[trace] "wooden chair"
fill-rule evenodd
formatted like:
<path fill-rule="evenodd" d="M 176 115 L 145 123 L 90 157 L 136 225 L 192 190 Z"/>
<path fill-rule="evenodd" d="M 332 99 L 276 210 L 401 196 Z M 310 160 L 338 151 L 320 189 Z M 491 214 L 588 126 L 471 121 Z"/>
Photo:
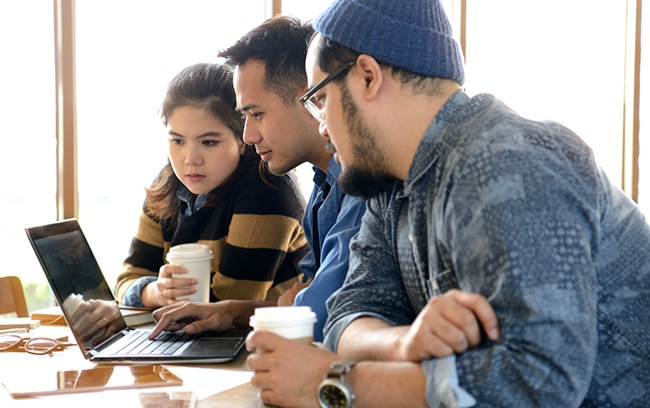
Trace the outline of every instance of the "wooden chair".
<path fill-rule="evenodd" d="M 17 317 L 29 317 L 29 315 L 22 283 L 19 277 L 15 276 L 5 276 L 0 278 L 0 315 L 16 312 Z"/>

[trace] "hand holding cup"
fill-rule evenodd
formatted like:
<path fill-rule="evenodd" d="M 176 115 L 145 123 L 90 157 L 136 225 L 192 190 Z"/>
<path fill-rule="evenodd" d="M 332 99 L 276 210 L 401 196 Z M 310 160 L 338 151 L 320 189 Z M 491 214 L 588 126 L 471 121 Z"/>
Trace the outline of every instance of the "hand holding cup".
<path fill-rule="evenodd" d="M 188 272 L 184 274 L 172 274 L 172 278 L 193 278 L 197 280 L 197 289 L 195 293 L 181 298 L 177 297 L 176 300 L 190 300 L 196 302 L 209 302 L 210 288 L 211 264 L 213 254 L 207 245 L 195 243 L 177 245 L 171 248 L 166 257 L 167 261 L 172 265 L 183 266 Z"/>

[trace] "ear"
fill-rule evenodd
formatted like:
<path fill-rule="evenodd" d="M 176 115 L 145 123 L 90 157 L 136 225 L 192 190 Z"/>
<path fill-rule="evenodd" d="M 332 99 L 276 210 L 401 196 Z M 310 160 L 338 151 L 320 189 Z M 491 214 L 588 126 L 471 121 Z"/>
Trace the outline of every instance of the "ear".
<path fill-rule="evenodd" d="M 296 99 L 298 99 L 308 91 L 309 88 L 307 83 L 303 87 L 299 88 L 296 97 Z"/>
<path fill-rule="evenodd" d="M 355 66 L 363 81 L 365 86 L 364 97 L 368 100 L 374 99 L 380 91 L 383 81 L 383 72 L 378 62 L 372 57 L 366 54 L 359 55 Z"/>

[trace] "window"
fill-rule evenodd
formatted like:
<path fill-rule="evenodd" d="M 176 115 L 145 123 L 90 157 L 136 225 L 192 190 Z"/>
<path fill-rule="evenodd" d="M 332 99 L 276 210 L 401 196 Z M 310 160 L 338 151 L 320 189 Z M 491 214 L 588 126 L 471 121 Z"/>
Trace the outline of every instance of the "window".
<path fill-rule="evenodd" d="M 639 149 L 640 154 L 638 159 L 639 167 L 639 205 L 644 212 L 647 220 L 650 215 L 650 124 L 647 120 L 650 116 L 650 86 L 647 85 L 650 80 L 650 53 L 645 53 L 642 46 L 641 51 L 640 80 L 642 85 L 646 85 L 640 87 L 640 97 L 639 116 L 640 120 Z M 650 44 L 650 29 L 641 30 L 641 44 Z M 646 50 L 650 49 L 647 45 Z"/>
<path fill-rule="evenodd" d="M 625 61 L 626 2 L 608 2 L 588 0 L 565 1 L 561 0 L 530 1 L 504 0 L 468 0 L 467 5 L 467 89 L 470 94 L 482 92 L 492 93 L 524 117 L 539 120 L 549 119 L 567 126 L 581 137 L 594 151 L 597 160 L 614 183 L 620 186 L 622 178 L 622 138 Z"/>
<path fill-rule="evenodd" d="M 307 1 L 301 0 L 282 0 L 282 13 L 295 16 L 304 21 L 313 20 L 333 2 L 333 0 L 311 0 Z"/>
<path fill-rule="evenodd" d="M 54 42 L 54 27 L 51 2 L 0 2 L 0 52 L 2 56 L 2 74 L 0 78 L 0 111 L 2 115 L 3 139 L 3 185 L 0 191 L 0 204 L 3 213 L 2 232 L 0 236 L 0 245 L 5 255 L 2 275 L 18 275 L 23 281 L 27 299 L 39 298 L 34 291 L 44 289 L 31 283 L 44 281 L 45 277 L 27 239 L 23 228 L 52 221 L 57 217 L 56 198 L 57 178 L 56 165 L 56 110 L 54 94 L 54 56 L 52 49 Z M 46 306 L 48 304 L 30 302 L 29 309 Z"/>
<path fill-rule="evenodd" d="M 318 16 L 333 0 L 243 0 L 228 2 L 209 0 L 76 1 L 76 91 L 79 212 L 78 216 L 111 287 L 115 282 L 135 230 L 145 188 L 166 160 L 166 135 L 157 112 L 169 81 L 183 67 L 198 62 L 216 62 L 216 55 L 270 15 L 270 5 L 281 5 L 282 11 L 308 21 Z M 465 43 L 468 94 L 491 92 L 525 117 L 554 120 L 571 128 L 593 148 L 597 159 L 614 183 L 622 184 L 623 131 L 624 109 L 638 109 L 623 103 L 630 100 L 625 93 L 627 5 L 635 2 L 541 0 L 462 0 L 443 0 L 458 35 Z M 3 74 L 0 78 L 0 108 L 4 115 L 4 184 L 0 198 L 5 217 L 0 245 L 17 260 L 6 263 L 4 274 L 15 273 L 24 279 L 30 311 L 50 304 L 49 289 L 24 233 L 24 227 L 50 222 L 57 218 L 57 159 L 53 8 L 51 2 L 0 2 L 0 50 L 3 56 Z M 640 116 L 639 204 L 650 215 L 650 167 L 648 163 L 649 129 L 643 119 L 650 116 L 650 87 L 640 88 Z M 312 188 L 310 164 L 299 166 L 298 174 L 307 195 Z M 650 75 L 650 64 L 641 64 L 641 82 Z M 646 43 L 650 43 L 650 30 L 642 31 Z"/>
<path fill-rule="evenodd" d="M 137 226 L 137 220 L 144 198 L 144 188 L 148 187 L 167 160 L 167 135 L 158 113 L 168 83 L 181 69 L 198 62 L 217 62 L 217 54 L 265 19 L 265 0 L 241 0 L 234 3 L 209 0 L 176 1 L 172 0 L 113 0 L 101 2 L 76 1 L 76 47 L 78 134 L 79 219 L 110 286 L 114 286 Z"/>

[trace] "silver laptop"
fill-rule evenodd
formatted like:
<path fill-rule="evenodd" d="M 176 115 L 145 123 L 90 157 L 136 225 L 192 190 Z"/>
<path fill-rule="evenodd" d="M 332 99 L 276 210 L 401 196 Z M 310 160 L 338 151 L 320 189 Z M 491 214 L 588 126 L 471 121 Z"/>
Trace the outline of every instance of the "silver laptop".
<path fill-rule="evenodd" d="M 85 358 L 96 363 L 124 364 L 183 363 L 219 363 L 229 361 L 236 357 L 243 348 L 246 334 L 250 329 L 233 329 L 223 332 L 208 332 L 191 336 L 182 331 L 164 332 L 153 340 L 146 339 L 151 330 L 127 327 L 114 296 L 76 219 L 69 219 L 59 222 L 25 229 L 29 240 L 42 266 L 47 279 L 68 324 Z"/>

